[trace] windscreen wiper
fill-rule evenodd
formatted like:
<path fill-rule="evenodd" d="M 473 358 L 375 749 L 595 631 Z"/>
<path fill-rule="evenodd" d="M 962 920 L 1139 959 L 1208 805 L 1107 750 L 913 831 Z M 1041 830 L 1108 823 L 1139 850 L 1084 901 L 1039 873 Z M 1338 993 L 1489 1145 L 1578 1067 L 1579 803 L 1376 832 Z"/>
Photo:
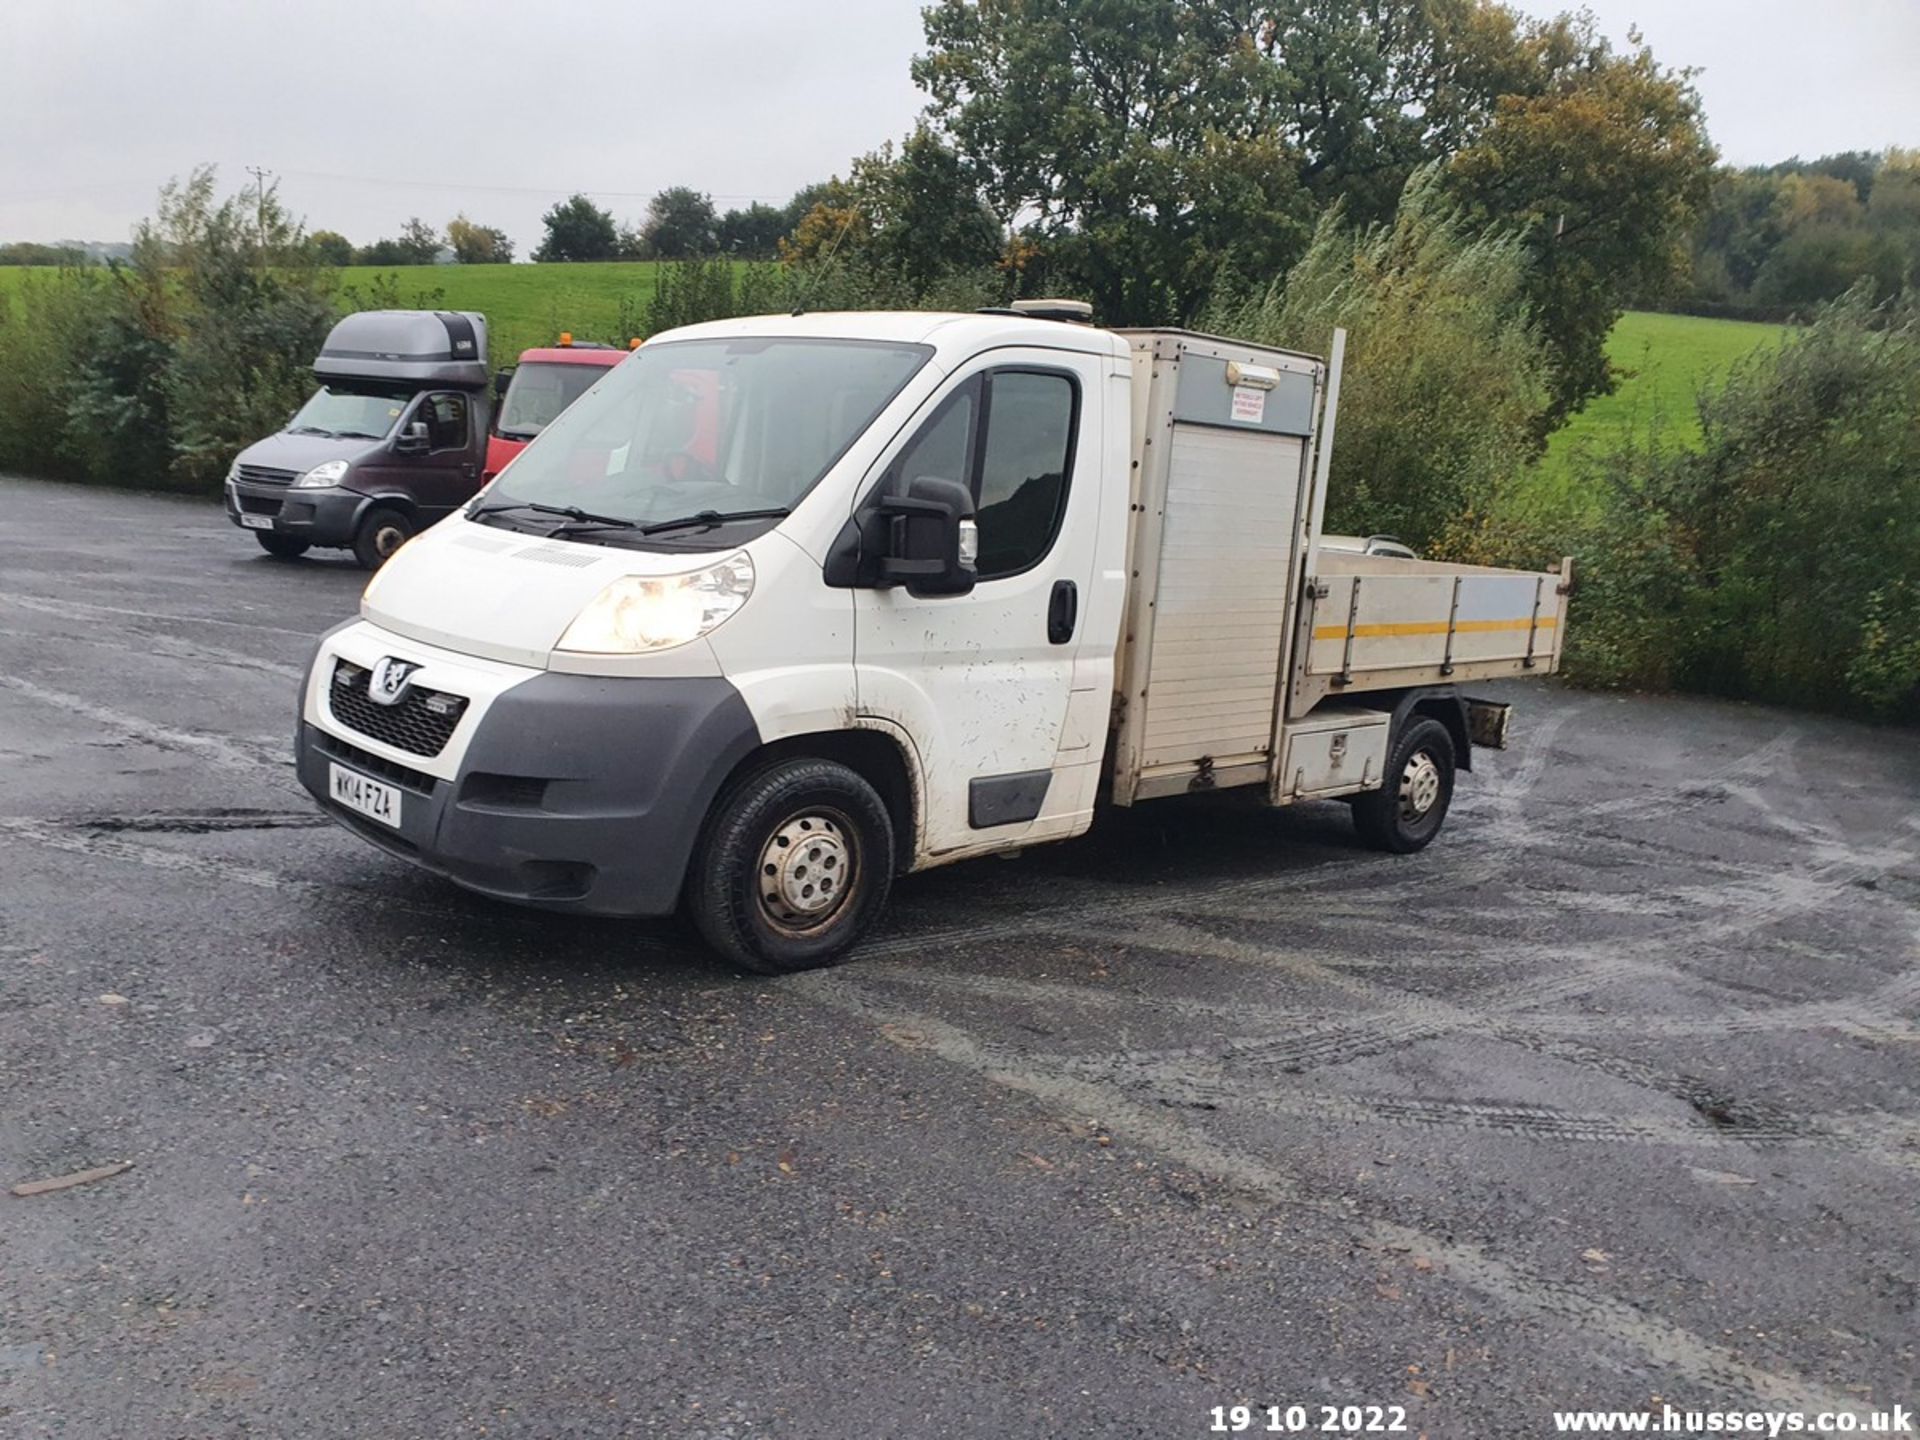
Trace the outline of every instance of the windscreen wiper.
<path fill-rule="evenodd" d="M 538 513 L 560 516 L 577 524 L 629 529 L 640 529 L 639 523 L 632 520 L 595 514 L 573 506 L 554 506 L 537 502 L 504 501 L 482 506 L 466 513 L 469 520 L 477 520 L 486 516 L 511 510 L 530 510 Z M 567 529 L 572 527 L 564 526 L 558 529 Z"/>
<path fill-rule="evenodd" d="M 710 528 L 733 521 L 768 518 L 783 518 L 791 513 L 787 507 L 768 508 L 723 512 L 709 509 L 673 519 L 651 523 L 640 527 L 642 534 L 649 535 L 690 528 Z"/>

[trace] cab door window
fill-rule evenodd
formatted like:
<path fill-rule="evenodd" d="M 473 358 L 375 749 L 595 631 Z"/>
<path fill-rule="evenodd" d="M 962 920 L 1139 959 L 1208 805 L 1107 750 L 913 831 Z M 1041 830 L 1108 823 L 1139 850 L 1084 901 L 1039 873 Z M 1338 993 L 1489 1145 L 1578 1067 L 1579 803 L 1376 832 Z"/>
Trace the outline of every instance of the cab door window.
<path fill-rule="evenodd" d="M 469 409 L 467 397 L 457 392 L 438 392 L 424 397 L 414 417 L 427 425 L 430 452 L 465 449 L 469 442 Z"/>
<path fill-rule="evenodd" d="M 1021 572 L 1037 564 L 1051 549 L 1065 510 L 1077 412 L 1077 388 L 1072 377 L 1057 372 L 1001 371 L 989 375 L 983 437 L 974 483 L 979 541 L 977 576 L 980 582 Z"/>

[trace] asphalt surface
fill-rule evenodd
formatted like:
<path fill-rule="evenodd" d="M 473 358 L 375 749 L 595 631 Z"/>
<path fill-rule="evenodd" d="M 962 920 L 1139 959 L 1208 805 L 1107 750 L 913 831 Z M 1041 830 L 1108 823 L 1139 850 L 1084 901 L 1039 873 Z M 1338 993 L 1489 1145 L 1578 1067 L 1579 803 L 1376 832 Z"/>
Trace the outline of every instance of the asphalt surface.
<path fill-rule="evenodd" d="M 560 920 L 474 899 L 319 821 L 289 767 L 294 687 L 315 635 L 353 610 L 364 577 L 341 559 L 272 562 L 208 504 L 0 480 L 0 1188 L 129 1160 L 124 1174 L 0 1204 L 0 1436 L 1206 1436 L 1215 1404 L 1304 1405 L 1339 1404 L 1404 1405 L 1409 1436 L 1542 1436 L 1558 1407 L 1877 1408 L 1920 1399 L 1920 746 L 1914 735 L 1772 710 L 1515 685 L 1516 745 L 1464 779 L 1446 835 L 1414 858 L 1361 851 L 1341 805 L 1281 810 L 1168 802 L 1117 816 L 1087 840 L 905 879 L 887 931 L 842 969 L 778 982 L 740 978 L 703 956 L 676 926 Z"/>

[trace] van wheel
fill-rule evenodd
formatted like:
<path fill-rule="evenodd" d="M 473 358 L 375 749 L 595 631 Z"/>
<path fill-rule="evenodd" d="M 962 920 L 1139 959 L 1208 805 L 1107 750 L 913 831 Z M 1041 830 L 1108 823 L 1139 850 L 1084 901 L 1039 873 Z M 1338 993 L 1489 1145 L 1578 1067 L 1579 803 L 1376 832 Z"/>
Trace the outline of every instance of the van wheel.
<path fill-rule="evenodd" d="M 285 559 L 297 558 L 307 552 L 310 547 L 308 542 L 266 531 L 254 531 L 253 534 L 263 550 L 272 556 Z"/>
<path fill-rule="evenodd" d="M 852 768 L 827 760 L 797 759 L 768 765 L 733 784 L 714 805 L 695 853 L 685 896 L 689 914 L 707 943 L 733 963 L 759 974 L 782 974 L 834 964 L 868 929 L 884 908 L 891 887 L 894 840 L 890 814 L 876 790 Z"/>
<path fill-rule="evenodd" d="M 1352 808 L 1357 831 L 1370 847 L 1394 853 L 1409 853 L 1422 849 L 1439 833 L 1450 804 L 1456 772 L 1456 755 L 1451 736 L 1444 725 L 1431 717 L 1411 716 L 1391 748 L 1382 788 L 1354 797 Z"/>
<path fill-rule="evenodd" d="M 417 532 L 414 520 L 404 512 L 391 506 L 377 506 L 368 510 L 356 529 L 352 548 L 358 562 L 364 569 L 377 570 Z"/>

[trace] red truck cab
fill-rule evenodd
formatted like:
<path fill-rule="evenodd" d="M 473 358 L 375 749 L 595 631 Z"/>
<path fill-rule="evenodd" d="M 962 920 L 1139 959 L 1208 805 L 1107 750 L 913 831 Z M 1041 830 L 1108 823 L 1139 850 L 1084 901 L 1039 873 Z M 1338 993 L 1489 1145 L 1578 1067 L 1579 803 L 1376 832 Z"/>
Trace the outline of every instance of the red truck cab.
<path fill-rule="evenodd" d="M 482 475 L 483 483 L 491 481 L 533 438 L 612 367 L 624 359 L 630 351 L 594 342 L 575 342 L 570 334 L 563 333 L 557 346 L 524 350 L 512 371 L 502 371 L 495 377 L 496 403 Z"/>

